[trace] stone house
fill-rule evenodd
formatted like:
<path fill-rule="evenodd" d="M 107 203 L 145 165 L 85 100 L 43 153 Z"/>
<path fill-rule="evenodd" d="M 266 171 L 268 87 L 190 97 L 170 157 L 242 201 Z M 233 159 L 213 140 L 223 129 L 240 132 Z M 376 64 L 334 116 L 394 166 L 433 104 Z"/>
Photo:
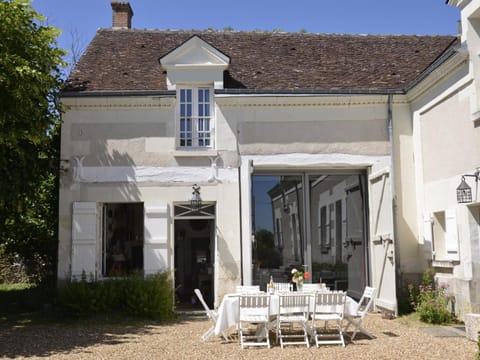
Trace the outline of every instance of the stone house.
<path fill-rule="evenodd" d="M 70 76 L 61 99 L 66 108 L 62 130 L 58 280 L 66 281 L 85 272 L 99 279 L 140 271 L 145 274 L 167 271 L 172 273 L 180 302 L 189 302 L 193 289 L 200 287 L 212 305 L 218 305 L 223 295 L 242 283 L 264 285 L 271 275 L 277 281 L 289 281 L 293 266 L 311 272 L 313 282 L 323 281 L 358 298 L 366 284 L 377 288 L 376 308 L 396 313 L 408 283 L 417 280 L 426 268 L 433 266 L 440 281 L 447 283 L 456 300 L 458 314 L 479 308 L 478 271 L 480 204 L 475 186 L 471 203 L 456 203 L 456 188 L 463 174 L 477 174 L 480 163 L 478 116 L 478 53 L 480 45 L 475 17 L 480 1 L 449 1 L 450 5 L 461 7 L 463 31 L 461 36 L 350 35 L 248 32 L 141 30 L 131 28 L 133 11 L 128 2 L 112 2 L 113 28 L 99 30 Z M 479 177 L 465 177 L 472 187 Z"/>

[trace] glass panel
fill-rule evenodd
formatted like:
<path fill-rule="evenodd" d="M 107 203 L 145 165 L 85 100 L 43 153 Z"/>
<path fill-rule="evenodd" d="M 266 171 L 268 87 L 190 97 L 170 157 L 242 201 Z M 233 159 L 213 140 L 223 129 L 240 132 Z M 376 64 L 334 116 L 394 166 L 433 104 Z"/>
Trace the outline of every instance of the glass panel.
<path fill-rule="evenodd" d="M 303 225 L 304 221 L 303 210 L 303 197 L 302 176 L 294 175 L 275 176 L 265 175 L 254 175 L 252 179 L 253 213 L 253 226 L 254 238 L 252 259 L 253 263 L 253 284 L 260 285 L 263 290 L 272 275 L 275 282 L 291 282 L 291 268 L 303 269 L 304 259 L 304 238 Z"/>
<path fill-rule="evenodd" d="M 185 90 L 186 92 L 186 101 L 189 103 L 193 102 L 192 101 L 192 90 L 190 89 Z"/>
<path fill-rule="evenodd" d="M 180 102 L 183 103 L 184 103 L 186 98 L 185 94 L 185 90 L 183 89 L 181 89 L 180 92 Z"/>

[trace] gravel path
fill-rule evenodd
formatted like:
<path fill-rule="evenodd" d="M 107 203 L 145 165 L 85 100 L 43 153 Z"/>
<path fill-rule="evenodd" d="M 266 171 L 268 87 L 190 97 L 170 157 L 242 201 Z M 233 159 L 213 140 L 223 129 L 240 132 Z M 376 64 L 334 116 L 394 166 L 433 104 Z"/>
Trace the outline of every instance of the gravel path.
<path fill-rule="evenodd" d="M 150 324 L 131 326 L 100 326 L 60 325 L 52 326 L 38 325 L 12 326 L 0 324 L 0 357 L 22 359 L 193 359 L 250 359 L 254 358 L 269 359 L 380 359 L 475 359 L 477 344 L 462 337 L 434 337 L 421 330 L 422 324 L 408 323 L 400 318 L 392 320 L 383 319 L 380 314 L 369 314 L 365 320 L 365 326 L 377 337 L 372 340 L 358 334 L 353 342 L 347 341 L 345 349 L 338 345 L 306 348 L 297 346 L 292 346 L 282 349 L 275 344 L 271 349 L 261 348 L 250 348 L 242 350 L 237 341 L 225 342 L 221 337 L 211 337 L 205 344 L 200 341 L 200 335 L 209 328 L 209 322 L 203 318 L 187 317 L 174 323 L 158 325 Z"/>

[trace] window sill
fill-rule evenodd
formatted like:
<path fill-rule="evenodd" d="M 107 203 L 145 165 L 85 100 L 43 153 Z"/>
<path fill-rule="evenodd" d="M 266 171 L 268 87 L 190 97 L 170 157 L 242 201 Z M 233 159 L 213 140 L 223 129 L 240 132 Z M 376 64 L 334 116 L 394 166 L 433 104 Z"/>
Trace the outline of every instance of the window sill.
<path fill-rule="evenodd" d="M 452 268 L 459 263 L 458 261 L 444 260 L 432 260 L 432 267 L 441 268 Z"/>
<path fill-rule="evenodd" d="M 173 151 L 173 156 L 176 157 L 214 157 L 218 156 L 218 152 L 216 150 L 210 149 L 202 149 L 200 150 L 196 149 L 182 150 L 178 149 Z"/>

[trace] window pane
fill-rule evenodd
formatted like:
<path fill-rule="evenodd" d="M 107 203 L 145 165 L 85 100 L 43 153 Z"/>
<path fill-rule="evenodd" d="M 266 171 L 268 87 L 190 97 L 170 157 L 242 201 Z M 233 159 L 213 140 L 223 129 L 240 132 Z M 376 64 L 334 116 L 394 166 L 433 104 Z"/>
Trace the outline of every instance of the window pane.
<path fill-rule="evenodd" d="M 191 101 L 192 103 L 192 91 L 191 89 L 187 89 L 186 91 L 187 95 L 186 93 L 187 96 L 186 101 L 190 103 Z"/>
<path fill-rule="evenodd" d="M 199 102 L 203 102 L 204 100 L 204 98 L 203 93 L 204 93 L 202 89 L 199 89 L 198 92 L 198 100 Z"/>
<path fill-rule="evenodd" d="M 199 117 L 203 117 L 204 115 L 204 106 L 201 104 L 199 104 L 198 107 L 198 115 Z"/>
<path fill-rule="evenodd" d="M 180 91 L 180 102 L 183 103 L 185 102 L 185 91 L 186 90 L 182 89 Z"/>
<path fill-rule="evenodd" d="M 190 117 L 192 116 L 192 105 L 190 104 L 189 103 L 186 107 L 187 116 Z"/>
<path fill-rule="evenodd" d="M 253 175 L 252 180 L 253 212 L 253 229 L 255 242 L 251 245 L 253 251 L 252 258 L 254 267 L 253 274 L 253 284 L 259 285 L 263 288 L 267 284 L 271 274 L 276 282 L 290 282 L 292 276 L 290 272 L 291 268 L 303 269 L 302 265 L 305 264 L 304 253 L 303 210 L 303 200 L 302 177 L 295 175 L 272 176 L 264 175 Z M 279 229 L 279 224 L 283 224 L 283 229 Z"/>

